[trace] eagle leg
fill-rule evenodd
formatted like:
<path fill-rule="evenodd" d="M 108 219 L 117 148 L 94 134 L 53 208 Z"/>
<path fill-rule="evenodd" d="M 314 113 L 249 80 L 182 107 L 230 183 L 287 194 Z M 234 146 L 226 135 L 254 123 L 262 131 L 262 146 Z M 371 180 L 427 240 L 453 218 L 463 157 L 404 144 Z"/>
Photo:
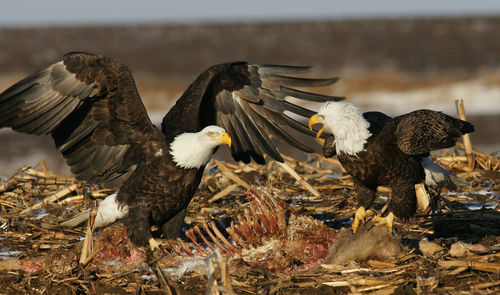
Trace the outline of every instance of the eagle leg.
<path fill-rule="evenodd" d="M 394 218 L 394 214 L 391 212 L 389 212 L 389 213 L 386 217 L 374 216 L 372 220 L 378 224 L 386 224 L 386 225 L 388 229 L 389 233 L 392 233 L 393 223 Z"/>
<path fill-rule="evenodd" d="M 357 210 L 355 214 L 354 219 L 352 226 L 353 233 L 355 234 L 357 231 L 358 230 L 360 221 L 364 223 L 365 223 L 367 217 L 374 215 L 375 213 L 374 211 L 370 209 L 367 210 L 366 211 L 364 206 L 360 206 Z"/>

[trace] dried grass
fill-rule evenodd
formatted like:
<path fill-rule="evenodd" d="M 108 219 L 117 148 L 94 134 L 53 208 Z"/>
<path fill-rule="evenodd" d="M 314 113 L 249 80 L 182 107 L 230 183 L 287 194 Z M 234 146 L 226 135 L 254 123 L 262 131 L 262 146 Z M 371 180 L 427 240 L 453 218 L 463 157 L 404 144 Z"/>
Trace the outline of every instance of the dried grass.
<path fill-rule="evenodd" d="M 444 151 L 433 160 L 471 182 L 471 186 L 455 194 L 443 192 L 429 216 L 420 214 L 409 223 L 395 223 L 405 249 L 400 255 L 386 261 L 370 260 L 350 263 L 344 266 L 323 264 L 306 272 L 288 273 L 271 272 L 258 267 L 241 267 L 229 270 L 227 258 L 238 249 L 230 249 L 226 242 L 213 249 L 229 249 L 222 255 L 206 248 L 208 278 L 205 274 L 189 273 L 159 282 L 154 278 L 159 269 L 138 268 L 120 271 L 92 260 L 99 249 L 95 249 L 82 264 L 79 260 L 85 228 L 71 229 L 59 227 L 59 222 L 92 205 L 93 201 L 111 193 L 98 187 L 91 187 L 72 178 L 61 178 L 43 169 L 22 168 L 9 179 L 0 184 L 0 248 L 2 252 L 0 258 L 0 294 L 28 293 L 35 294 L 117 293 L 158 294 L 168 289 L 173 294 L 184 292 L 215 294 L 255 294 L 261 292 L 268 294 L 356 294 L 363 293 L 380 294 L 405 293 L 493 294 L 500 292 L 500 218 L 498 202 L 500 195 L 500 171 L 499 158 L 473 150 L 475 165 L 470 169 L 462 150 Z M 287 158 L 287 165 L 301 177 L 302 181 L 290 176 L 283 167 L 272 162 L 265 166 L 251 165 L 245 167 L 213 161 L 204 177 L 198 193 L 188 208 L 186 222 L 191 229 L 186 232 L 186 236 L 195 235 L 195 228 L 203 228 L 205 232 L 213 232 L 212 241 L 219 241 L 225 236 L 216 232 L 213 220 L 220 224 L 226 219 L 239 220 L 241 224 L 263 223 L 264 213 L 255 207 L 245 193 L 249 187 L 255 187 L 258 191 L 272 193 L 288 204 L 296 214 L 312 216 L 334 228 L 347 227 L 355 209 L 355 201 L 351 195 L 352 183 L 350 177 L 338 177 L 331 175 L 332 171 L 342 172 L 337 162 L 313 155 L 308 162 L 299 162 Z M 483 251 L 467 250 L 463 256 L 452 256 L 450 249 L 458 241 L 482 245 Z M 418 247 L 417 242 L 425 238 L 442 248 L 432 253 Z M 182 259 L 187 256 L 180 245 L 193 245 L 191 240 L 178 240 L 173 242 Z M 305 181 L 319 192 L 319 197 L 308 191 Z M 379 211 L 385 202 L 377 198 L 376 207 Z M 265 228 L 274 228 L 269 218 Z M 388 191 L 381 190 L 379 195 L 387 195 Z M 469 210 L 470 205 L 481 210 Z"/>

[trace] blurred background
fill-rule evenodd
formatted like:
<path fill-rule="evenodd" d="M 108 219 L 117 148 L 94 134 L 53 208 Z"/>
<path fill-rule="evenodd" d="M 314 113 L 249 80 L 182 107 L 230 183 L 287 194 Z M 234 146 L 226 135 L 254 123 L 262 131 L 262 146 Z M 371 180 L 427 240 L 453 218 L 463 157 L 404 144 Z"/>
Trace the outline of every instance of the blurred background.
<path fill-rule="evenodd" d="M 471 136 L 474 149 L 497 154 L 500 148 L 500 1 L 368 1 L 268 1 L 260 0 L 246 1 L 222 0 L 200 1 L 113 1 L 91 0 L 78 2 L 63 0 L 18 0 L 3 3 L 0 15 L 0 92 L 27 75 L 61 59 L 63 54 L 70 51 L 85 51 L 118 57 L 128 65 L 134 74 L 139 91 L 154 122 L 158 122 L 192 81 L 208 66 L 222 62 L 244 60 L 254 63 L 267 63 L 315 66 L 311 76 L 338 76 L 342 80 L 332 86 L 319 89 L 320 93 L 343 96 L 362 107 L 364 111 L 376 110 L 395 115 L 421 108 L 430 108 L 456 116 L 455 100 L 463 98 L 468 120 L 476 124 L 476 132 Z M 69 171 L 49 137 L 26 136 L 3 128 L 0 132 L 0 176 L 7 177 L 23 165 L 38 166 L 41 159 L 45 159 L 50 170 L 69 176 Z"/>

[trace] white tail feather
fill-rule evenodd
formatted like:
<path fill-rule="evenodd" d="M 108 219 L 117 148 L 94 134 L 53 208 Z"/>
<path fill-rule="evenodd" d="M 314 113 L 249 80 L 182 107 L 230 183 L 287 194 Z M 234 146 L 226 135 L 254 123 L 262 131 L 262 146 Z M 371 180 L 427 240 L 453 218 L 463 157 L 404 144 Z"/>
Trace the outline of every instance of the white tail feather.
<path fill-rule="evenodd" d="M 60 223 L 61 226 L 68 227 L 75 227 L 87 221 L 89 217 L 90 211 L 90 209 L 88 209 L 84 211 L 65 221 Z"/>
<path fill-rule="evenodd" d="M 436 187 L 436 186 L 440 188 L 445 187 L 452 190 L 462 187 L 471 186 L 466 180 L 462 179 L 435 163 L 429 158 L 427 157 L 422 159 L 422 165 L 424 169 L 426 177 L 425 182 L 426 186 Z"/>
<path fill-rule="evenodd" d="M 113 193 L 107 197 L 101 202 L 99 203 L 97 213 L 94 222 L 94 228 L 102 227 L 112 223 L 119 219 L 123 218 L 128 212 L 128 206 L 119 206 L 116 200 L 117 193 Z M 60 223 L 61 226 L 70 227 L 75 227 L 87 221 L 89 217 L 90 209 L 87 209 L 68 220 Z"/>

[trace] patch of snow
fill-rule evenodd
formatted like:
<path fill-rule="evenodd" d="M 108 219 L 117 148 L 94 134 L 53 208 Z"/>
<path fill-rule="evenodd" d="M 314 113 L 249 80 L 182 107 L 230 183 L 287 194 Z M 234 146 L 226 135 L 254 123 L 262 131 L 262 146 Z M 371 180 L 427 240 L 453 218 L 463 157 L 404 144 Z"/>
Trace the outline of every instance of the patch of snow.
<path fill-rule="evenodd" d="M 385 202 L 388 200 L 388 196 L 383 195 L 379 195 L 381 196 L 378 196 L 378 200 L 379 199 Z"/>
<path fill-rule="evenodd" d="M 344 175 L 340 172 L 338 173 L 329 173 L 327 174 L 327 178 L 339 178 Z"/>
<path fill-rule="evenodd" d="M 465 108 L 467 114 L 500 114 L 500 86 L 487 84 L 482 78 L 458 82 L 431 87 L 412 89 L 405 91 L 373 91 L 354 94 L 347 98 L 350 102 L 357 104 L 362 107 L 363 111 L 377 110 L 392 116 L 403 114 L 418 109 L 430 109 L 440 111 L 452 115 L 456 115 L 455 100 L 459 99 L 463 99 Z"/>
<path fill-rule="evenodd" d="M 189 259 L 186 259 L 178 264 L 172 267 L 164 268 L 163 271 L 168 273 L 172 276 L 176 277 L 180 277 L 184 275 L 184 273 L 189 272 L 191 271 L 196 273 L 205 274 L 207 267 L 207 258 L 193 258 Z"/>
<path fill-rule="evenodd" d="M 473 193 L 481 195 L 488 195 L 493 194 L 493 192 L 489 190 L 485 189 L 482 190 L 476 191 L 473 192 Z"/>
<path fill-rule="evenodd" d="M 479 203 L 473 202 L 475 203 L 471 203 L 465 207 L 467 207 L 467 209 L 472 210 L 479 210 L 483 208 L 483 205 L 480 203 Z"/>
<path fill-rule="evenodd" d="M 22 251 L 12 251 L 8 250 L 11 248 L 7 247 L 5 247 L 0 249 L 0 260 L 5 260 L 9 258 L 14 255 L 19 255 L 23 253 Z"/>
<path fill-rule="evenodd" d="M 498 203 L 486 203 L 483 205 L 485 209 L 494 209 L 498 207 Z"/>
<path fill-rule="evenodd" d="M 37 214 L 35 217 L 36 220 L 39 220 L 43 218 L 48 215 L 50 214 L 43 209 L 41 209 Z"/>
<path fill-rule="evenodd" d="M 140 276 L 141 279 L 148 280 L 156 280 L 156 277 L 157 276 L 153 275 L 144 274 Z"/>

